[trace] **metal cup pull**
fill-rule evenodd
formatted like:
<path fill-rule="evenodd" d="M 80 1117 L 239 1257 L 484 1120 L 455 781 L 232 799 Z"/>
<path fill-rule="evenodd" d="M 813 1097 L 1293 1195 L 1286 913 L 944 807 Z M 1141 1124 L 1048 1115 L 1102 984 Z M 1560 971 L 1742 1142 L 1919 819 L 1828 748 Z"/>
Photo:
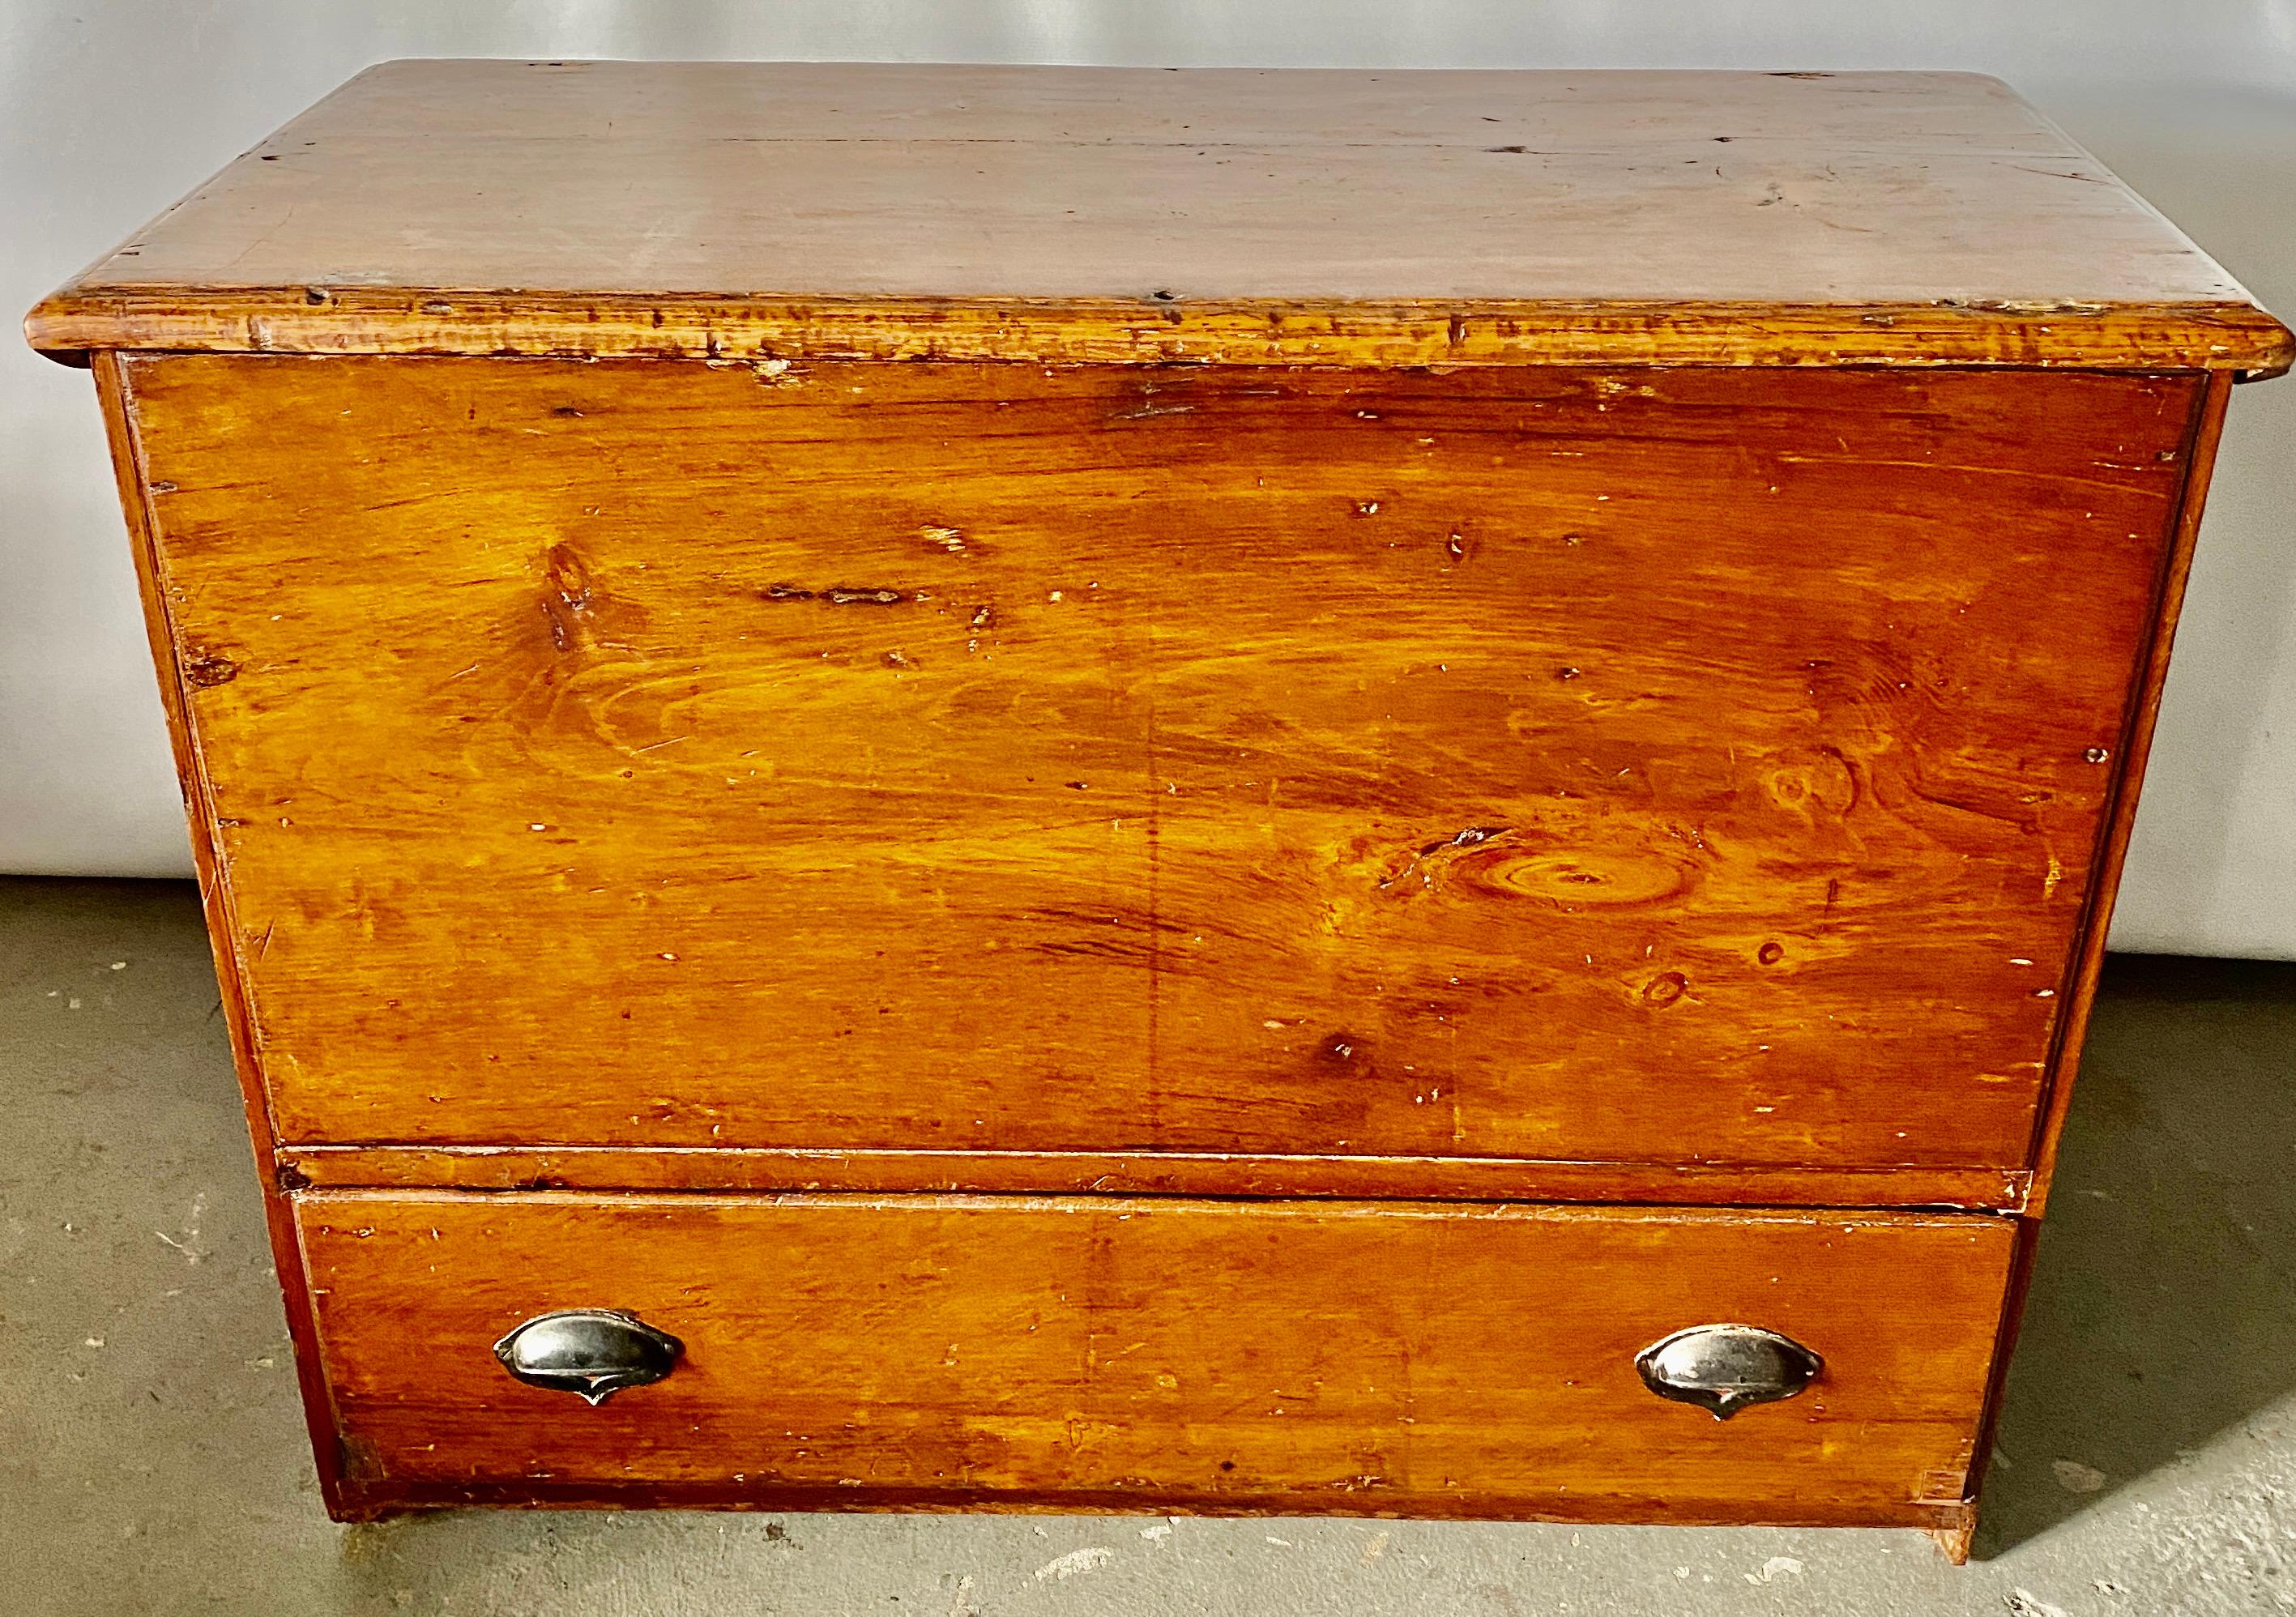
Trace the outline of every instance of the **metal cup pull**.
<path fill-rule="evenodd" d="M 1787 1337 L 1759 1327 L 1733 1324 L 1713 1324 L 1685 1329 L 1655 1342 L 1637 1355 L 1635 1364 L 1647 1387 L 1662 1399 L 1696 1405 L 1725 1421 L 1746 1407 L 1794 1397 L 1821 1373 L 1824 1362 L 1816 1353 Z"/>
<path fill-rule="evenodd" d="M 522 1383 L 540 1388 L 574 1392 L 595 1407 L 621 1389 L 658 1382 L 669 1375 L 683 1350 L 682 1342 L 627 1313 L 611 1309 L 571 1309 L 544 1314 L 520 1325 L 494 1345 L 494 1352 L 509 1374 Z"/>

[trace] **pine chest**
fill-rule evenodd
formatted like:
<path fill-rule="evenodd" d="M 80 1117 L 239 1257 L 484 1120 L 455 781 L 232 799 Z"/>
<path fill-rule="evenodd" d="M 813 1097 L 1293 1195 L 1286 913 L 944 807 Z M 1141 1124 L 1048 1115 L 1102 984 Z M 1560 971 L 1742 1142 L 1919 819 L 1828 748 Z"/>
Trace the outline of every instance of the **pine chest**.
<path fill-rule="evenodd" d="M 2229 384 L 2288 366 L 2291 336 L 2176 231 L 2000 84 L 1962 75 L 1214 71 L 452 62 L 378 67 L 282 130 L 31 314 L 36 345 L 94 365 L 136 551 L 327 1501 L 340 1516 L 460 1502 L 1269 1512 L 1923 1525 L 1962 1549 Z"/>

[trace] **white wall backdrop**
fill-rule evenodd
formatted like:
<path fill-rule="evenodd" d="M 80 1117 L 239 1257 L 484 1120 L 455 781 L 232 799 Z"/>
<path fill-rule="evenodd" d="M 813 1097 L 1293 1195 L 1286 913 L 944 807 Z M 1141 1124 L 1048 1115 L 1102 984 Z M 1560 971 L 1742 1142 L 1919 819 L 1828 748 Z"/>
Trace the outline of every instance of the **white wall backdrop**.
<path fill-rule="evenodd" d="M 1831 69 L 1955 68 L 1998 73 L 2029 93 L 2285 316 L 2296 316 L 2296 0 L 810 0 L 803 4 L 703 0 L 419 0 L 344 6 L 321 0 L 0 0 L 0 311 L 9 318 L 278 124 L 365 65 L 397 55 L 461 55 L 1044 62 L 1144 65 L 1656 66 Z M 136 874 L 186 874 L 187 846 L 90 382 L 0 334 L 0 871 Z M 2235 394 L 2113 940 L 2120 947 L 2296 958 L 2296 378 Z"/>

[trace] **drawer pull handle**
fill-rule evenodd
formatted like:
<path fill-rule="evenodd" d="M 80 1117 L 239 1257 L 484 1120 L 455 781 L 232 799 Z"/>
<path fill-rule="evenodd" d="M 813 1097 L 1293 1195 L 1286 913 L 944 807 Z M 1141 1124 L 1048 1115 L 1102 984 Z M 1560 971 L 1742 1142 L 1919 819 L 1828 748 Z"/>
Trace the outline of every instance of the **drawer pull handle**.
<path fill-rule="evenodd" d="M 621 1389 L 659 1382 L 670 1374 L 683 1350 L 682 1342 L 627 1313 L 611 1309 L 574 1309 L 548 1313 L 526 1321 L 495 1343 L 494 1352 L 511 1375 L 524 1383 L 545 1389 L 574 1392 L 595 1407 Z"/>
<path fill-rule="evenodd" d="M 1777 1333 L 1745 1325 L 1717 1324 L 1689 1328 L 1669 1336 L 1644 1350 L 1635 1362 L 1646 1386 L 1662 1399 L 1697 1405 L 1725 1421 L 1744 1408 L 1793 1397 L 1821 1373 L 1824 1362 L 1816 1352 Z"/>

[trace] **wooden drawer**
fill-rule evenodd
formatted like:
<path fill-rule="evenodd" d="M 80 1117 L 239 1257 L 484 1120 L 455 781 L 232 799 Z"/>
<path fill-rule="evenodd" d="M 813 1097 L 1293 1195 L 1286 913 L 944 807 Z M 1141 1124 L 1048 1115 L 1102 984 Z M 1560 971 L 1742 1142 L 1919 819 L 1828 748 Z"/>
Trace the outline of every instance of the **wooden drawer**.
<path fill-rule="evenodd" d="M 283 1141 L 1447 1156 L 1607 1162 L 2022 1167 L 2054 1041 L 2202 393 L 2194 375 L 1516 368 L 1457 372 L 133 356 L 121 367 L 222 901 L 272 1120 Z"/>
<path fill-rule="evenodd" d="M 940 1505 L 1956 1524 L 2014 1241 L 2013 1221 L 1983 1216 L 1095 1199 L 480 1195 L 317 1193 L 295 1198 L 320 1350 L 346 1464 L 346 1510 L 502 1498 L 804 1506 Z M 623 1309 L 685 1344 L 667 1379 L 618 1392 L 600 1406 L 512 1379 L 489 1348 L 515 1326 L 554 1309 Z M 1799 1395 L 1720 1420 L 1644 1388 L 1636 1355 L 1675 1331 L 1721 1321 L 1767 1326 L 1815 1350 L 1825 1367 Z"/>

